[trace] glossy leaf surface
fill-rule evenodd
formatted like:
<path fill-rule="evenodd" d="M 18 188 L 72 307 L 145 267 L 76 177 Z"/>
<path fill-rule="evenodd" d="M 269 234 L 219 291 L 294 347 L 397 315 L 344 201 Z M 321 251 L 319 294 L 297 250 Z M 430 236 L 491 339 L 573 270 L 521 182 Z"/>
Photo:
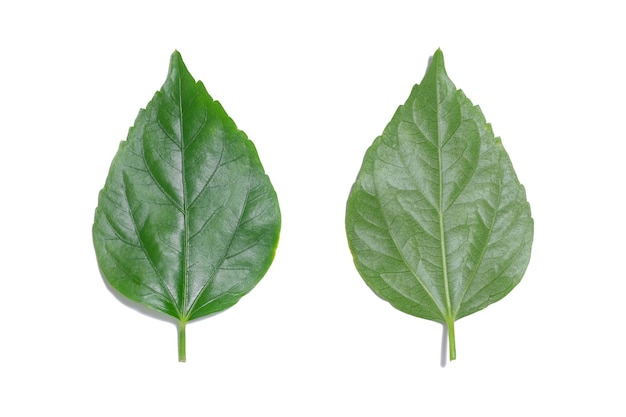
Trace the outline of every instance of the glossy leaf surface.
<path fill-rule="evenodd" d="M 347 236 L 356 267 L 367 284 L 381 297 L 403 312 L 447 325 L 448 329 L 451 360 L 456 358 L 454 322 L 501 299 L 519 283 L 529 262 L 533 235 L 533 222 L 524 189 L 518 180 L 508 156 L 499 138 L 495 138 L 480 109 L 472 104 L 462 91 L 456 88 L 446 73 L 442 52 L 437 50 L 421 84 L 414 86 L 406 103 L 400 106 L 382 134 L 367 151 L 360 171 L 348 199 L 346 215 Z"/>
<path fill-rule="evenodd" d="M 112 163 L 104 188 L 100 191 L 93 229 L 93 238 L 99 266 L 106 280 L 123 295 L 134 301 L 171 316 L 179 320 L 179 360 L 185 361 L 185 323 L 221 311 L 233 305 L 259 282 L 272 262 L 279 237 L 280 215 L 276 194 L 262 166 L 254 145 L 226 113 L 220 104 L 212 99 L 201 82 L 196 82 L 188 71 L 179 52 L 172 54 L 168 76 L 162 88 L 139 114 L 126 140 L 122 142 Z"/>

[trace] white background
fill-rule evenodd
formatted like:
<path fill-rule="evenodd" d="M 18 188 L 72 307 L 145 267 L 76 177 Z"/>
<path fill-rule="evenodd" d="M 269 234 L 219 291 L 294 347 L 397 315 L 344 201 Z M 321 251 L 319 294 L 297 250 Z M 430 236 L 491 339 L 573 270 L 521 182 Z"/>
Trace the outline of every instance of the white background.
<path fill-rule="evenodd" d="M 7 416 L 198 416 L 251 416 L 578 415 L 623 416 L 626 361 L 624 310 L 625 273 L 624 172 L 626 65 L 624 13 L 619 1 L 378 1 L 175 1 L 136 2 L 4 1 L 0 7 L 0 239 L 0 415 Z M 442 365 L 442 326 L 400 313 L 370 292 L 353 266 L 344 231 L 345 202 L 366 150 L 424 74 L 430 56 L 441 47 L 451 79 L 481 108 L 502 140 L 526 189 L 536 224 L 532 259 L 522 283 L 502 301 L 456 323 L 458 360 Z M 187 326 L 187 364 L 177 363 L 175 325 L 137 312 L 116 298 L 100 276 L 91 241 L 92 216 L 111 161 L 137 114 L 164 82 L 171 52 L 179 49 L 192 75 L 201 81 L 254 143 L 277 192 L 283 215 L 282 235 L 274 264 L 259 285 L 230 310 Z"/>

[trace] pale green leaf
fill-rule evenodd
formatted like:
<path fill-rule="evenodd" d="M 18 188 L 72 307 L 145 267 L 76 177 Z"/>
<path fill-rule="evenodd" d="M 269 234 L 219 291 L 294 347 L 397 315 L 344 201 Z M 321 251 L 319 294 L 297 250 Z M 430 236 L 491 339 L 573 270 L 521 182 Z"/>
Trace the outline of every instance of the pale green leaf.
<path fill-rule="evenodd" d="M 348 199 L 346 214 L 347 237 L 357 269 L 367 284 L 381 297 L 403 312 L 447 325 L 450 341 L 450 358 L 456 358 L 454 322 L 503 298 L 519 283 L 529 262 L 533 235 L 533 222 L 523 186 L 519 182 L 506 152 L 499 138 L 495 138 L 480 109 L 472 104 L 462 91 L 457 89 L 446 74 L 442 53 L 439 49 L 435 54 L 421 84 L 414 86 L 405 104 L 400 106 L 382 134 L 367 151 L 360 171 Z"/>

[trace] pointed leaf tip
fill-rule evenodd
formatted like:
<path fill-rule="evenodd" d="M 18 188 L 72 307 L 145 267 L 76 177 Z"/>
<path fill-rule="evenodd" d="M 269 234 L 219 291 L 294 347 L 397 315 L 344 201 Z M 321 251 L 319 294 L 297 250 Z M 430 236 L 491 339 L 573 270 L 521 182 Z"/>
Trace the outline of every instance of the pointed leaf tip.
<path fill-rule="evenodd" d="M 431 61 L 431 67 L 439 68 L 440 67 L 445 70 L 443 53 L 440 48 L 438 48 L 433 55 Z"/>
<path fill-rule="evenodd" d="M 186 70 L 186 64 L 185 66 L 181 53 L 177 50 L 173 50 L 175 51 L 171 54 L 169 70 L 171 74 L 173 69 L 178 68 L 185 68 Z"/>
<path fill-rule="evenodd" d="M 185 61 L 183 61 L 183 57 L 179 51 L 175 49 L 171 56 L 170 61 L 169 74 L 189 74 L 189 70 L 187 69 L 187 65 L 185 65 Z"/>

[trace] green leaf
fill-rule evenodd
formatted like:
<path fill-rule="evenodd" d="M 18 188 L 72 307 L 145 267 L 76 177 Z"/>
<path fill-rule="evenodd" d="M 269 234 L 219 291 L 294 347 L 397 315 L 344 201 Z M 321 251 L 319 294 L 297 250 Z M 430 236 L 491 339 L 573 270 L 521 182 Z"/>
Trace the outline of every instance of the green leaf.
<path fill-rule="evenodd" d="M 174 51 L 165 83 L 139 115 L 113 160 L 104 188 L 100 191 L 93 229 L 93 239 L 99 266 L 106 280 L 125 297 L 179 320 L 179 361 L 185 361 L 185 326 L 187 322 L 227 309 L 253 288 L 267 271 L 274 257 L 280 231 L 280 213 L 276 194 L 262 166 L 253 143 L 236 126 L 218 102 L 212 99 L 201 82 L 196 82 L 188 71 L 179 53 Z"/>
<path fill-rule="evenodd" d="M 357 270 L 374 292 L 399 310 L 418 317 L 442 323 L 448 328 L 451 361 L 456 358 L 454 327 L 455 321 L 482 309 L 504 297 L 519 283 L 529 262 L 533 235 L 533 222 L 524 189 L 518 180 L 508 156 L 499 138 L 495 138 L 479 107 L 472 104 L 462 91 L 457 89 L 446 74 L 442 52 L 437 49 L 421 84 L 414 86 L 405 104 L 400 106 L 382 134 L 367 151 L 360 171 L 349 195 L 346 213 L 346 228 L 348 240 Z"/>

